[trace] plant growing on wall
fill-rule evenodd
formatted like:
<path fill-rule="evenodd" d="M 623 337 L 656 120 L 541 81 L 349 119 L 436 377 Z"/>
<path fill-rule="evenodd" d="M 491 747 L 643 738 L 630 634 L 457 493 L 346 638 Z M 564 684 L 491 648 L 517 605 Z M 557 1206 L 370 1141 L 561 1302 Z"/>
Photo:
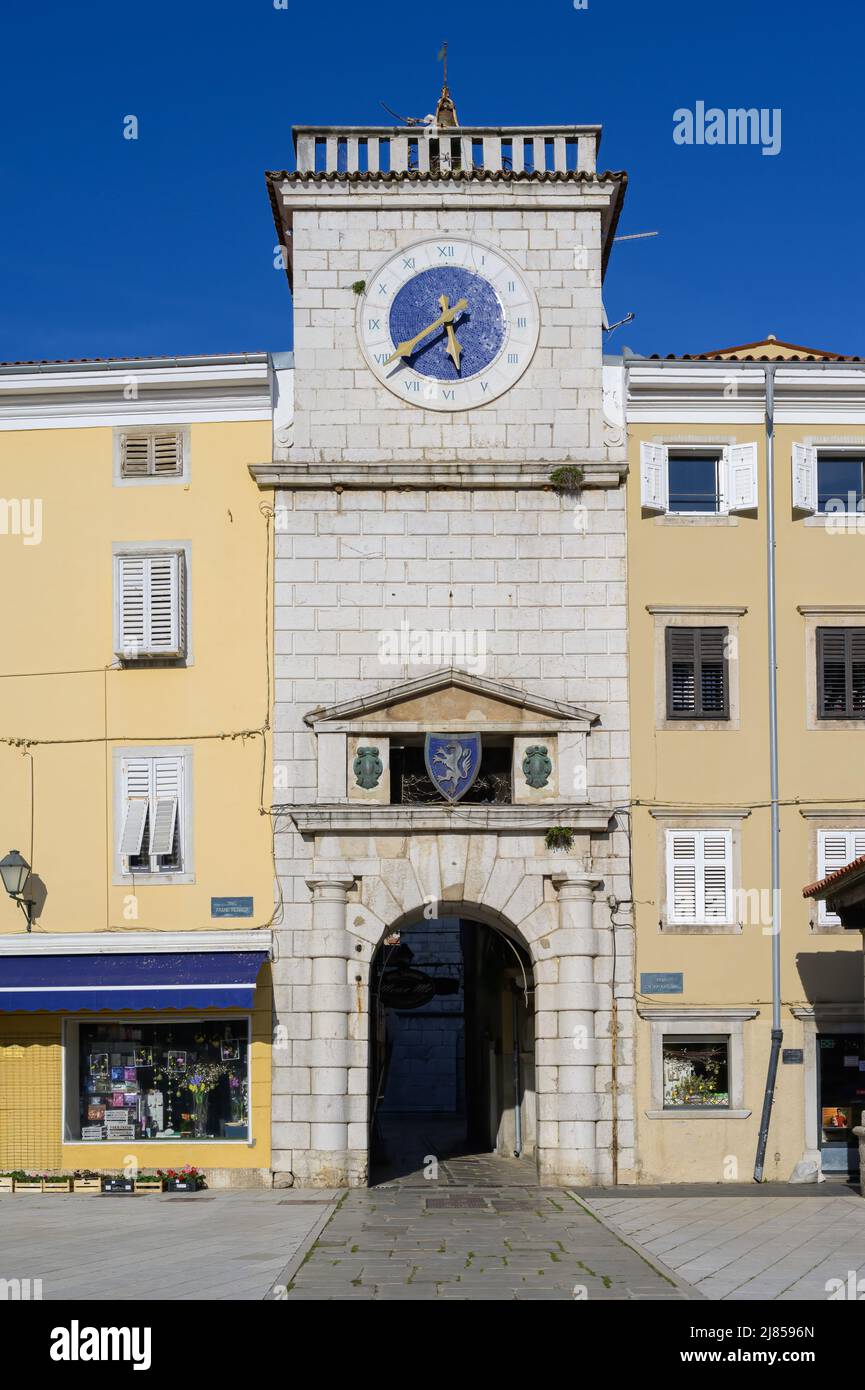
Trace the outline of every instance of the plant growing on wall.
<path fill-rule="evenodd" d="M 550 475 L 550 483 L 558 490 L 564 492 L 578 491 L 582 486 L 584 481 L 584 470 L 578 466 L 572 465 L 564 465 L 553 470 Z"/>
<path fill-rule="evenodd" d="M 573 832 L 570 828 L 561 826 L 553 826 L 548 829 L 545 835 L 545 847 L 550 850 L 571 850 L 573 843 Z"/>

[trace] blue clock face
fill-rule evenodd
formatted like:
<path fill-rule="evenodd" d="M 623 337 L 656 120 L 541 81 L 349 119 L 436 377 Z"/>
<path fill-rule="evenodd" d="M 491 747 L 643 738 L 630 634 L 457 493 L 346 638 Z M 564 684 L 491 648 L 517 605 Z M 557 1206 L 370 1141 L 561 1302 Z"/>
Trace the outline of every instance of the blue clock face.
<path fill-rule="evenodd" d="M 530 364 L 538 342 L 540 323 L 537 301 L 528 276 L 505 251 L 462 237 L 441 235 L 398 248 L 371 274 L 358 298 L 356 326 L 361 350 L 378 383 L 408 405 L 443 412 L 467 410 L 486 405 L 516 384 Z"/>
<path fill-rule="evenodd" d="M 444 295 L 451 307 L 464 298 L 469 306 L 454 318 L 453 325 L 461 349 L 459 371 L 448 352 L 449 336 L 444 326 L 420 341 L 411 356 L 411 367 L 419 375 L 441 381 L 465 380 L 482 371 L 494 361 L 502 349 L 506 333 L 506 323 L 502 305 L 492 285 L 480 276 L 460 266 L 440 266 L 422 271 L 411 278 L 397 291 L 390 309 L 389 328 L 394 344 L 412 339 L 441 315 L 440 299 Z"/>

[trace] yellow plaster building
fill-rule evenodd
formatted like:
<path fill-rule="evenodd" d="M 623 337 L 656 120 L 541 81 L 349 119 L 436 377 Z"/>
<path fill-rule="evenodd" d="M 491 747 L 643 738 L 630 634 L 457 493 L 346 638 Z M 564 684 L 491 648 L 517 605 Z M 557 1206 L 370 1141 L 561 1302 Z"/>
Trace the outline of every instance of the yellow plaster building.
<path fill-rule="evenodd" d="M 763 1177 L 786 1181 L 800 1162 L 842 1172 L 859 1162 L 851 1130 L 865 1104 L 861 944 L 820 902 L 803 900 L 801 887 L 865 851 L 865 596 L 863 592 L 865 429 L 862 363 L 771 339 L 699 357 L 661 360 L 626 356 L 621 366 L 629 429 L 628 568 L 632 742 L 632 834 L 637 996 L 636 1182 L 748 1180 L 753 1173 L 770 1050 L 773 910 L 771 880 L 767 537 L 767 377 L 774 395 L 780 871 L 781 1049 Z"/>
<path fill-rule="evenodd" d="M 15 849 L 29 868 L 19 901 L 0 893 L 0 1168 L 39 1171 L 197 1165 L 219 1183 L 270 1169 L 270 1095 L 272 860 L 269 817 L 259 812 L 269 780 L 268 521 L 247 465 L 272 448 L 269 359 L 261 354 L 197 358 L 0 366 L 0 586 L 5 597 L 0 682 L 0 857 Z"/>

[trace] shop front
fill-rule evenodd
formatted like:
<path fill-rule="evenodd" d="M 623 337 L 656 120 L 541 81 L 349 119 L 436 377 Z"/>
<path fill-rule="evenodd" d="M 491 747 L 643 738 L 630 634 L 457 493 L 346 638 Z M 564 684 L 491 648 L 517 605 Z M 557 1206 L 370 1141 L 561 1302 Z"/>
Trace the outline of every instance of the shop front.
<path fill-rule="evenodd" d="M 138 934 L 107 950 L 102 937 L 54 938 L 50 944 L 9 938 L 0 942 L 0 1170 L 60 1171 L 174 1168 L 189 1164 L 207 1171 L 211 1185 L 251 1181 L 270 1181 L 270 1071 L 271 1001 L 269 933 L 208 933 L 207 950 L 177 949 L 177 939 L 155 942 Z"/>

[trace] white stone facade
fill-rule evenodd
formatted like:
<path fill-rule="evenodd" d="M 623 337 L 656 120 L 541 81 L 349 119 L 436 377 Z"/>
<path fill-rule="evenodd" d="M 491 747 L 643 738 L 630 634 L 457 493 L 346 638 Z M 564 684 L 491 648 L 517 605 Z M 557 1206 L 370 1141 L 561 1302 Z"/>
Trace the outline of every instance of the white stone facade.
<path fill-rule="evenodd" d="M 295 328 L 294 419 L 275 444 L 273 463 L 254 469 L 261 486 L 275 489 L 275 679 L 274 744 L 277 866 L 282 904 L 276 923 L 273 1159 L 277 1182 L 364 1183 L 368 1172 L 368 982 L 371 959 L 385 933 L 431 914 L 489 922 L 525 945 L 534 967 L 539 1172 L 544 1183 L 610 1181 L 633 1166 L 632 1064 L 633 962 L 626 817 L 613 815 L 629 798 L 623 446 L 602 407 L 601 264 L 616 189 L 609 179 L 576 176 L 560 180 L 294 181 L 277 182 L 293 232 Z M 519 384 L 490 405 L 446 416 L 402 402 L 375 383 L 357 344 L 355 281 L 369 280 L 387 254 L 433 232 L 467 235 L 508 252 L 530 279 L 541 309 L 540 343 Z M 503 805 L 397 806 L 350 796 L 343 761 L 368 727 L 372 744 L 390 730 L 458 728 L 468 726 L 557 741 L 556 795 Z M 417 662 L 385 637 L 404 631 L 476 636 L 471 660 Z M 555 491 L 548 474 L 561 463 L 582 467 L 586 485 L 575 494 Z M 543 837 L 554 824 L 573 830 L 573 848 L 552 854 Z M 442 666 L 459 668 L 455 686 L 448 672 L 418 692 L 411 683 Z"/>

